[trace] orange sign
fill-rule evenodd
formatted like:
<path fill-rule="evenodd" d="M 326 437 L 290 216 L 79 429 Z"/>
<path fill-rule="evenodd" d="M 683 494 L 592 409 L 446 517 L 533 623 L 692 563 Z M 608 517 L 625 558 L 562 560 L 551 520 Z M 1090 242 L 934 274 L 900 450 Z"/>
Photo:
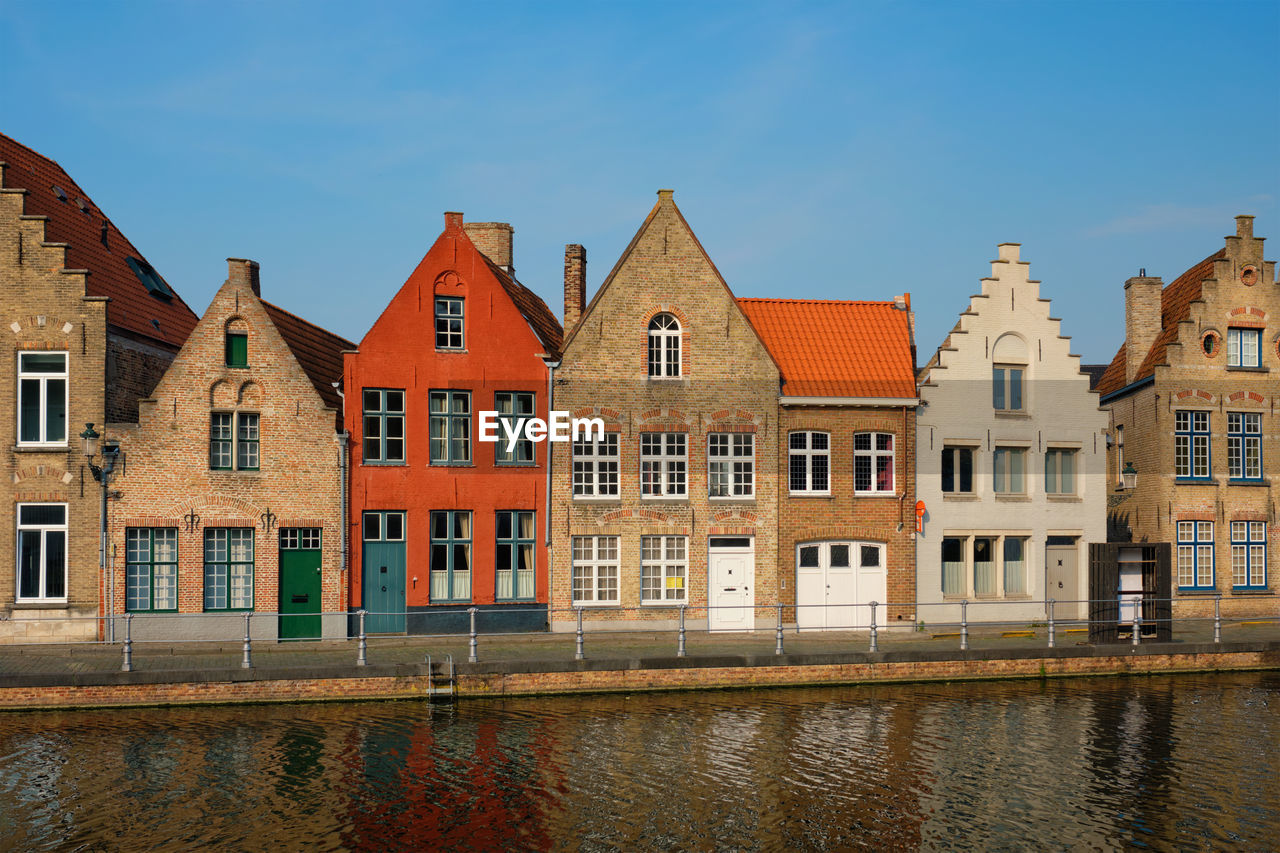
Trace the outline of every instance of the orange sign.
<path fill-rule="evenodd" d="M 915 505 L 916 519 L 916 532 L 918 533 L 922 532 L 923 517 L 927 508 L 923 501 L 917 501 Z"/>

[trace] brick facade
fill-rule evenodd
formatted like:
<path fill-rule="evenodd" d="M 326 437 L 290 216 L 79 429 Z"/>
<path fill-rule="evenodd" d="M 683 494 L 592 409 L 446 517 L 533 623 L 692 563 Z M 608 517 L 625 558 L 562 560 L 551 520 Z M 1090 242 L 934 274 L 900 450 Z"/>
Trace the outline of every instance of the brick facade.
<path fill-rule="evenodd" d="M 149 399 L 141 400 L 138 425 L 112 425 L 107 437 L 118 439 L 124 455 L 123 469 L 112 486 L 120 494 L 110 507 L 113 582 L 108 610 L 118 615 L 137 608 L 126 600 L 127 530 L 174 529 L 177 537 L 177 608 L 160 607 L 158 594 L 134 621 L 134 637 L 233 638 L 243 634 L 243 610 L 234 597 L 206 606 L 206 532 L 221 529 L 252 531 L 252 611 L 269 615 L 279 611 L 281 529 L 320 529 L 321 607 L 326 614 L 346 611 L 346 579 L 342 572 L 341 487 L 343 437 L 334 432 L 338 413 L 317 387 L 325 377 L 310 377 L 300 362 L 328 350 L 333 382 L 339 380 L 338 352 L 353 345 L 265 303 L 259 298 L 258 265 L 251 261 L 229 258 L 229 276 Z M 226 464 L 214 468 L 213 417 L 226 417 L 233 435 Z M 227 333 L 247 336 L 245 367 L 228 364 Z M 244 416 L 257 417 L 257 455 L 240 456 L 242 443 L 251 436 Z M 277 619 L 265 616 L 255 619 L 254 636 L 276 637 Z M 324 636 L 345 636 L 347 619 L 342 616 L 325 618 Z M 205 615 L 200 619 L 167 620 L 167 612 Z"/>
<path fill-rule="evenodd" d="M 1222 249 L 1159 291 L 1162 299 L 1134 300 L 1131 292 L 1160 287 L 1160 280 L 1142 275 L 1126 283 L 1127 329 L 1155 328 L 1150 347 L 1123 345 L 1098 386 L 1110 418 L 1110 448 L 1108 453 L 1109 525 L 1112 541 L 1169 542 L 1173 550 L 1174 616 L 1212 613 L 1215 596 L 1221 595 L 1223 616 L 1275 615 L 1280 580 L 1280 536 L 1276 490 L 1280 487 L 1280 387 L 1280 284 L 1276 283 L 1274 262 L 1263 259 L 1263 239 L 1253 237 L 1253 217 L 1241 215 Z M 1260 524 L 1265 529 L 1265 575 L 1263 584 L 1243 583 L 1233 575 L 1233 522 L 1244 523 L 1246 536 Z M 1261 457 L 1260 476 L 1234 476 L 1229 469 L 1229 417 L 1245 415 L 1258 424 L 1257 442 Z M 1176 452 L 1179 412 L 1188 427 L 1193 416 L 1207 424 L 1207 470 L 1179 473 Z M 1258 339 L 1258 366 L 1230 366 L 1229 338 L 1234 328 Z M 1183 575 L 1179 577 L 1179 522 L 1203 522 L 1210 526 L 1182 527 L 1197 540 L 1183 554 Z M 1129 463 L 1137 470 L 1135 490 L 1120 489 L 1120 470 Z M 1205 577 L 1196 572 L 1202 556 L 1212 556 Z"/>

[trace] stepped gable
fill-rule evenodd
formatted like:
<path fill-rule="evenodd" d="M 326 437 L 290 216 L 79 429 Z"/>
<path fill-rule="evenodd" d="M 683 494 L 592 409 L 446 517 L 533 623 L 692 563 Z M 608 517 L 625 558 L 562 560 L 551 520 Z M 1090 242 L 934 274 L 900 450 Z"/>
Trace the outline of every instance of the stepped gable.
<path fill-rule="evenodd" d="M 25 215 L 47 217 L 45 239 L 49 242 L 67 244 L 66 268 L 88 270 L 85 295 L 110 297 L 106 310 L 109 325 L 173 349 L 180 347 L 194 328 L 198 318 L 175 291 L 157 275 L 140 251 L 124 236 L 78 184 L 55 162 L 0 132 L 0 159 L 7 167 L 0 171 L 5 189 L 27 189 L 24 205 Z M 139 261 L 144 274 L 155 274 L 169 295 L 154 295 L 129 263 L 129 257 Z"/>

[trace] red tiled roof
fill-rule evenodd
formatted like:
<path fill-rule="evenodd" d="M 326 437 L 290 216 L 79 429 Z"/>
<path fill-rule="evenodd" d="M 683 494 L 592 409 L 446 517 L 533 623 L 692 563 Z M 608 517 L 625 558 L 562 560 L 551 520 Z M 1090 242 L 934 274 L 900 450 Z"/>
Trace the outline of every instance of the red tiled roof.
<path fill-rule="evenodd" d="M 341 413 L 342 406 L 341 399 L 331 383 L 339 381 L 343 378 L 343 367 L 342 350 L 356 350 L 356 344 L 317 326 L 263 299 L 262 304 L 270 318 L 320 395 L 327 405 Z"/>
<path fill-rule="evenodd" d="M 516 280 L 508 273 L 481 252 L 481 256 L 542 343 L 546 354 L 558 358 L 561 351 L 563 332 L 560 323 L 542 299 Z"/>
<path fill-rule="evenodd" d="M 0 161 L 8 164 L 3 173 L 3 187 L 27 189 L 23 211 L 28 215 L 48 217 L 45 240 L 67 244 L 66 267 L 70 269 L 88 269 L 86 295 L 111 297 L 107 309 L 108 323 L 120 329 L 159 342 L 174 350 L 180 347 L 194 328 L 198 318 L 176 293 L 167 300 L 151 294 L 128 264 L 127 257 L 146 260 L 70 176 L 54 161 L 0 133 Z M 56 195 L 54 187 L 60 188 L 66 196 L 65 202 Z M 107 239 L 103 243 L 103 223 Z"/>
<path fill-rule="evenodd" d="M 896 308 L 894 302 L 764 299 L 740 299 L 736 301 L 763 341 L 783 374 L 783 396 L 915 398 L 916 390 L 909 313 Z"/>
<path fill-rule="evenodd" d="M 1188 317 L 1190 304 L 1201 297 L 1202 283 L 1213 275 L 1214 260 L 1225 257 L 1225 248 L 1211 255 L 1185 272 L 1176 280 L 1164 288 L 1161 294 L 1161 330 L 1157 335 L 1138 370 L 1130 381 L 1126 382 L 1127 365 L 1126 346 L 1123 342 L 1116 355 L 1108 366 L 1097 384 L 1096 389 L 1101 395 L 1109 394 L 1152 375 L 1156 366 L 1165 363 L 1167 346 L 1177 339 L 1178 324 Z"/>

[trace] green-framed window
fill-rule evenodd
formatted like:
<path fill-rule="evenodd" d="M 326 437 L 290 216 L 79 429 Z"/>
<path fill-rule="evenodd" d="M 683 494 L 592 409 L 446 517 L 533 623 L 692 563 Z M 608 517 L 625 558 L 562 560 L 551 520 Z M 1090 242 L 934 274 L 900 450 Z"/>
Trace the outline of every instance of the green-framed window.
<path fill-rule="evenodd" d="M 430 430 L 430 463 L 436 465 L 471 464 L 470 428 L 471 424 L 471 396 L 469 391 L 440 390 L 429 392 Z"/>
<path fill-rule="evenodd" d="M 471 575 L 472 515 L 470 511 L 452 511 L 432 511 L 430 515 L 431 548 L 430 553 L 430 597 L 432 602 L 468 602 L 471 598 Z"/>
<path fill-rule="evenodd" d="M 252 610 L 254 605 L 254 530 L 250 528 L 206 528 L 204 535 L 204 609 L 208 611 L 229 610 Z"/>
<path fill-rule="evenodd" d="M 498 511 L 496 519 L 496 576 L 495 599 L 500 600 L 533 600 L 535 596 L 535 513 L 531 511 Z"/>
<path fill-rule="evenodd" d="M 127 528 L 126 533 L 126 610 L 131 612 L 146 611 L 177 611 L 178 533 L 177 528 Z"/>
<path fill-rule="evenodd" d="M 387 389 L 367 388 L 362 391 L 363 411 L 363 462 L 377 464 L 403 464 L 405 460 L 405 439 L 404 434 L 405 412 L 405 393 L 403 389 Z"/>
<path fill-rule="evenodd" d="M 232 332 L 228 331 L 225 335 L 225 364 L 229 367 L 243 368 L 248 366 L 248 334 L 243 332 Z"/>
<path fill-rule="evenodd" d="M 524 423 L 534 416 L 535 395 L 531 393 L 513 392 L 496 392 L 495 397 L 495 409 L 498 413 L 500 422 L 505 422 L 519 435 L 523 436 Z M 495 445 L 495 465 L 530 465 L 535 463 L 534 444 L 532 440 L 522 437 L 517 440 L 512 448 L 508 451 L 507 428 L 499 424 L 499 438 Z"/>

